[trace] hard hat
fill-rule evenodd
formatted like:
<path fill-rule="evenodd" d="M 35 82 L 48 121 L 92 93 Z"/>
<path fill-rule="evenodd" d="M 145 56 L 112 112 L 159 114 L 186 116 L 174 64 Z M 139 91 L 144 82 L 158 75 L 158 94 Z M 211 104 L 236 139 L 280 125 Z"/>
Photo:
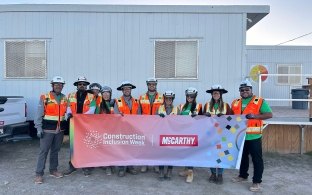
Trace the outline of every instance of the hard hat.
<path fill-rule="evenodd" d="M 148 78 L 146 81 L 146 84 L 151 83 L 156 83 L 157 85 L 158 82 L 156 78 L 150 77 L 152 78 Z"/>
<path fill-rule="evenodd" d="M 76 86 L 78 86 L 76 85 L 80 82 L 83 82 L 87 84 L 88 85 L 91 83 L 87 81 L 86 77 L 82 76 L 79 76 L 77 80 L 78 81 L 75 81 L 73 85 Z"/>
<path fill-rule="evenodd" d="M 170 98 L 175 99 L 175 93 L 173 91 L 167 90 L 169 91 L 164 91 L 166 92 L 162 95 L 165 97 L 172 97 Z"/>
<path fill-rule="evenodd" d="M 110 92 L 108 93 L 112 94 L 112 89 L 111 88 L 107 86 L 103 86 L 101 89 L 101 93 L 106 92 Z"/>
<path fill-rule="evenodd" d="M 123 81 L 119 87 L 116 89 L 120 91 L 125 87 L 131 87 L 129 88 L 134 89 L 137 87 L 130 83 L 132 82 L 129 81 Z"/>
<path fill-rule="evenodd" d="M 190 87 L 185 90 L 185 95 L 193 95 L 197 96 L 198 92 L 196 88 L 192 87 Z"/>
<path fill-rule="evenodd" d="M 240 83 L 239 89 L 240 88 L 247 87 L 251 87 L 252 89 L 252 85 L 251 82 L 247 79 L 245 80 Z"/>
<path fill-rule="evenodd" d="M 60 83 L 65 84 L 65 83 L 64 79 L 60 76 L 54 76 L 52 80 L 51 79 L 51 84 L 56 83 Z"/>
<path fill-rule="evenodd" d="M 102 87 L 101 86 L 99 83 L 93 83 L 89 85 L 89 90 L 98 89 L 96 90 L 101 90 Z"/>
<path fill-rule="evenodd" d="M 223 94 L 227 93 L 228 91 L 224 89 L 221 85 L 218 84 L 214 85 L 210 88 L 212 89 L 206 90 L 206 93 L 213 93 L 213 91 L 218 91 Z"/>

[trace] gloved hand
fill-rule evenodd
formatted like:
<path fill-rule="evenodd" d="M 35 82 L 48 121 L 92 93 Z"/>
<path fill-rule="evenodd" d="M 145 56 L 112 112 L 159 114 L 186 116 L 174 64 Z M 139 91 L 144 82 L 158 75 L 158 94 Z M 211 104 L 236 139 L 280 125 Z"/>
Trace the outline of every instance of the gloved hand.
<path fill-rule="evenodd" d="M 165 117 L 165 114 L 161 113 L 158 115 L 163 118 Z"/>
<path fill-rule="evenodd" d="M 190 116 L 193 117 L 197 116 L 198 115 L 194 113 Z"/>
<path fill-rule="evenodd" d="M 72 113 L 68 113 L 67 116 L 67 120 L 71 119 L 73 117 Z"/>
<path fill-rule="evenodd" d="M 37 128 L 37 136 L 39 139 L 43 138 L 44 134 L 43 130 L 41 128 Z"/>
<path fill-rule="evenodd" d="M 205 116 L 210 117 L 211 117 L 211 115 L 208 111 L 207 113 L 206 111 Z"/>
<path fill-rule="evenodd" d="M 225 114 L 220 113 L 216 115 L 219 117 L 220 117 L 224 115 Z"/>
<path fill-rule="evenodd" d="M 255 119 L 257 117 L 253 114 L 247 114 L 246 117 L 248 119 Z"/>

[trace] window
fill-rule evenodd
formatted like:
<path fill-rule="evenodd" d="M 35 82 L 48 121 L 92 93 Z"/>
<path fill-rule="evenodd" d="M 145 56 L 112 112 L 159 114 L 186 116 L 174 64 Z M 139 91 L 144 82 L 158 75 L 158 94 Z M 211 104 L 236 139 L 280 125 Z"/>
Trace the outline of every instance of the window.
<path fill-rule="evenodd" d="M 184 41 L 176 40 L 156 40 L 155 43 L 155 78 L 172 79 L 196 79 L 197 77 L 198 47 L 198 40 L 182 40 Z"/>
<path fill-rule="evenodd" d="M 5 42 L 5 78 L 46 78 L 46 41 L 38 40 L 9 40 Z"/>
<path fill-rule="evenodd" d="M 280 74 L 302 74 L 302 66 L 300 65 L 293 65 L 295 64 L 289 65 L 289 64 L 284 65 L 278 64 L 277 67 L 277 73 Z M 301 76 L 278 76 L 277 78 L 277 82 L 278 84 L 291 85 L 301 85 L 302 81 L 301 80 Z"/>

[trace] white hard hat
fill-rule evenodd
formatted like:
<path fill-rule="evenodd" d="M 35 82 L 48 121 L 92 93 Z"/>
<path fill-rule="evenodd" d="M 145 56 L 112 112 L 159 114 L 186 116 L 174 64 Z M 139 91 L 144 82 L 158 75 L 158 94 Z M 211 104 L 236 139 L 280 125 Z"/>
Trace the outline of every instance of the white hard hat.
<path fill-rule="evenodd" d="M 60 76 L 54 76 L 52 80 L 51 79 L 51 84 L 56 83 L 60 83 L 65 84 L 65 83 L 64 79 Z"/>
<path fill-rule="evenodd" d="M 112 89 L 111 88 L 107 86 L 103 86 L 101 89 L 101 93 L 106 92 L 110 92 L 108 93 L 112 94 Z"/>
<path fill-rule="evenodd" d="M 251 87 L 252 89 L 252 85 L 251 82 L 247 79 L 245 80 L 240 83 L 240 84 L 239 88 L 246 87 Z"/>
<path fill-rule="evenodd" d="M 119 87 L 118 86 L 117 90 L 120 91 L 125 87 L 131 87 L 129 88 L 134 89 L 137 87 L 130 83 L 132 82 L 129 81 L 123 81 Z"/>
<path fill-rule="evenodd" d="M 96 90 L 101 90 L 102 87 L 101 86 L 99 83 L 93 83 L 89 85 L 89 90 L 98 89 Z"/>
<path fill-rule="evenodd" d="M 146 84 L 151 83 L 156 83 L 157 85 L 157 81 L 158 82 L 156 78 L 152 77 L 150 79 L 149 77 L 146 81 Z"/>
<path fill-rule="evenodd" d="M 218 84 L 214 85 L 210 88 L 212 89 L 206 90 L 207 93 L 212 93 L 214 91 L 218 91 L 223 94 L 228 92 L 228 91 L 224 89 L 221 85 Z"/>
<path fill-rule="evenodd" d="M 168 91 L 164 91 L 166 92 L 162 95 L 165 97 L 170 97 L 174 99 L 175 99 L 175 93 L 173 91 L 169 90 Z"/>
<path fill-rule="evenodd" d="M 198 92 L 196 88 L 192 87 L 190 87 L 185 90 L 185 95 L 193 95 L 197 96 Z"/>
<path fill-rule="evenodd" d="M 74 82 L 74 86 L 78 86 L 76 85 L 80 82 L 83 82 L 87 84 L 88 85 L 91 83 L 87 81 L 86 77 L 82 76 L 79 76 L 77 80 L 77 81 Z"/>

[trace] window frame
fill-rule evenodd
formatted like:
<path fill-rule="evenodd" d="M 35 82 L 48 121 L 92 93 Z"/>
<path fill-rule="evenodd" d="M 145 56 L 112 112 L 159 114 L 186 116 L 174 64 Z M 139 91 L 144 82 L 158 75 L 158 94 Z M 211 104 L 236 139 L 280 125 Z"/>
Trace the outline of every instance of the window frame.
<path fill-rule="evenodd" d="M 43 39 L 6 39 L 8 40 L 4 40 L 4 64 L 4 71 L 3 78 L 6 79 L 43 79 L 47 79 L 48 67 L 48 61 L 47 56 L 48 58 L 47 49 L 47 40 Z M 21 76 L 9 77 L 7 75 L 7 54 L 6 47 L 8 42 L 22 42 L 24 43 L 29 42 L 33 42 L 36 41 L 43 42 L 44 44 L 44 54 L 45 62 L 44 75 L 39 77 L 39 76 L 29 76 L 19 77 Z M 24 68 L 26 65 L 24 60 L 24 62 Z M 25 48 L 24 51 L 25 53 Z"/>
<path fill-rule="evenodd" d="M 299 63 L 295 64 L 297 63 L 294 63 L 290 64 L 276 64 L 276 70 L 277 74 L 283 74 L 278 72 L 279 67 L 287 67 L 288 69 L 287 75 L 288 74 L 302 74 L 302 64 Z M 302 85 L 302 77 L 298 76 L 287 76 L 287 83 L 280 83 L 279 81 L 279 77 L 286 77 L 286 76 L 277 76 L 276 79 L 276 83 L 277 85 L 292 86 Z M 300 69 L 300 73 L 289 73 L 289 71 L 291 67 L 299 67 Z M 290 77 L 300 77 L 300 79 L 299 83 L 293 83 L 289 82 L 290 79 Z"/>
<path fill-rule="evenodd" d="M 198 80 L 199 76 L 198 77 L 199 69 L 199 39 L 155 39 L 154 42 L 154 54 L 153 58 L 154 60 L 154 77 L 159 80 Z M 184 77 L 164 78 L 160 78 L 156 77 L 156 42 L 168 42 L 166 41 L 177 42 L 188 42 L 186 41 L 192 42 L 196 42 L 197 47 L 196 52 L 196 77 L 192 78 Z M 175 77 L 176 75 L 176 64 L 175 65 Z M 176 62 L 176 60 L 174 61 Z"/>

